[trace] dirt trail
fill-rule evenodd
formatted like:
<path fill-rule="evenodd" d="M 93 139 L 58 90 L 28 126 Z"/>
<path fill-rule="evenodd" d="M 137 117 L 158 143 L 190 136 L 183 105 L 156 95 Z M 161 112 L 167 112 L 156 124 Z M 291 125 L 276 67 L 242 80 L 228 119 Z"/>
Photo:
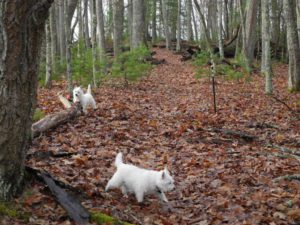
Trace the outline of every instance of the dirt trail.
<path fill-rule="evenodd" d="M 192 65 L 180 61 L 180 57 L 165 50 L 156 49 L 158 59 L 164 58 L 168 62 L 154 68 L 148 77 L 143 78 L 141 82 L 126 89 L 109 87 L 101 87 L 95 94 L 99 110 L 90 113 L 90 117 L 82 116 L 75 121 L 60 127 L 34 140 L 30 152 L 41 151 L 67 151 L 76 153 L 72 158 L 29 159 L 28 164 L 47 170 L 55 176 L 86 193 L 82 203 L 90 210 L 100 210 L 122 219 L 138 224 L 270 224 L 274 221 L 278 224 L 286 224 L 294 221 L 292 217 L 287 216 L 287 211 L 299 209 L 299 182 L 295 181 L 273 184 L 272 179 L 281 175 L 300 172 L 300 162 L 290 157 L 279 157 L 275 154 L 278 150 L 265 146 L 262 141 L 247 142 L 235 136 L 230 136 L 211 130 L 216 127 L 244 131 L 265 140 L 269 138 L 279 144 L 291 142 L 292 148 L 299 134 L 296 128 L 299 124 L 289 112 L 281 105 L 273 104 L 264 96 L 261 78 L 255 77 L 251 83 L 232 81 L 218 80 L 218 103 L 220 107 L 217 116 L 212 112 L 210 87 L 207 78 L 195 79 L 195 73 Z M 115 170 L 113 166 L 114 157 L 118 151 L 123 151 L 126 161 L 147 168 L 162 169 L 166 161 L 176 181 L 177 190 L 167 194 L 173 209 L 171 213 L 154 197 L 147 197 L 145 205 L 141 207 L 131 195 L 129 199 L 123 198 L 119 190 L 104 192 L 104 186 Z M 64 220 L 63 211 L 44 196 L 40 203 L 49 205 L 36 215 L 43 221 L 43 215 L 51 215 L 54 224 L 59 224 Z M 261 123 L 274 124 L 281 128 L 258 128 L 249 126 Z M 285 205 L 288 200 L 295 201 L 290 208 Z M 286 207 L 275 214 L 279 205 Z M 49 107 L 41 101 L 40 106 L 45 108 Z M 282 216 L 279 220 L 278 215 Z"/>

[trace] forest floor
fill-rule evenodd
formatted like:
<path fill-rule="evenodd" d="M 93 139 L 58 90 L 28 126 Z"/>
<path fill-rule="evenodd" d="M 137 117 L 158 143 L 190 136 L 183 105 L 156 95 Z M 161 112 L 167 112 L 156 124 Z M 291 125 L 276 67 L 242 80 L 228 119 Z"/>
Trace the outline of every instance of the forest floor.
<path fill-rule="evenodd" d="M 278 101 L 264 94 L 264 79 L 255 73 L 250 81 L 217 78 L 217 102 L 218 112 L 214 114 L 211 87 L 208 78 L 195 79 L 195 67 L 187 62 L 181 62 L 179 56 L 165 50 L 155 49 L 158 59 L 166 58 L 167 63 L 155 67 L 147 77 L 127 88 L 105 86 L 93 91 L 99 108 L 94 112 L 90 111 L 88 116 L 82 116 L 34 139 L 29 152 L 28 166 L 46 170 L 56 178 L 85 193 L 81 200 L 84 206 L 91 211 L 101 211 L 123 220 L 138 224 L 198 224 L 202 225 L 215 224 L 240 224 L 259 225 L 300 224 L 300 180 L 293 179 L 274 182 L 275 178 L 286 175 L 300 174 L 300 123 L 299 119 L 300 107 L 300 94 L 291 94 L 286 89 L 287 65 L 277 65 L 275 69 L 274 88 L 276 96 L 284 101 L 293 111 Z M 144 206 L 140 206 L 132 195 L 127 200 L 118 189 L 105 193 L 103 189 L 115 170 L 113 163 L 117 152 L 123 152 L 125 161 L 145 168 L 162 169 L 166 162 L 176 182 L 176 190 L 166 194 L 172 208 L 171 212 L 154 196 L 146 197 Z M 22 210 L 31 213 L 30 224 L 70 224 L 66 213 L 46 191 L 44 185 L 35 182 L 30 184 L 27 196 L 17 200 L 22 206 Z M 39 107 L 47 114 L 64 109 L 55 93 L 64 89 L 64 84 L 56 83 L 51 91 L 44 89 L 39 90 Z M 51 157 L 43 158 L 34 153 L 43 151 L 57 153 L 61 151 L 74 153 L 72 157 L 59 158 Z M 292 154 L 282 151 L 286 148 L 297 151 Z M 241 137 L 246 133 L 252 137 Z M 228 129 L 237 133 L 228 133 Z"/>

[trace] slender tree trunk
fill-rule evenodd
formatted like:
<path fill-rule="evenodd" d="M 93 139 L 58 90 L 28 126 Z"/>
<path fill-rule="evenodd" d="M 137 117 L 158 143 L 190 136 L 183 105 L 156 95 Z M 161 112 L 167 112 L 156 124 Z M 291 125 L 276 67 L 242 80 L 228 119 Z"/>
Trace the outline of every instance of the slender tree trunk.
<path fill-rule="evenodd" d="M 45 27 L 46 39 L 46 72 L 45 87 L 47 88 L 51 88 L 51 81 L 52 71 L 51 66 L 52 68 L 51 57 L 51 39 L 50 24 L 49 19 L 46 23 Z"/>
<path fill-rule="evenodd" d="M 144 14 L 145 10 L 144 9 L 145 5 L 144 0 L 133 0 L 133 24 L 132 29 L 133 27 L 132 34 L 132 48 L 134 48 L 141 47 L 143 44 L 144 46 L 144 39 L 145 35 L 144 20 L 145 19 Z"/>
<path fill-rule="evenodd" d="M 288 85 L 289 89 L 295 91 L 300 91 L 300 58 L 299 39 L 297 30 L 296 17 L 295 5 L 295 1 L 291 0 L 283 0 L 285 14 L 285 18 L 287 33 L 288 52 L 289 54 L 289 70 Z"/>
<path fill-rule="evenodd" d="M 62 66 L 66 58 L 66 42 L 65 25 L 65 18 L 64 14 L 65 10 L 65 7 L 64 2 L 66 1 L 61 0 L 59 4 L 59 28 L 60 46 L 60 62 Z"/>
<path fill-rule="evenodd" d="M 194 27 L 195 36 L 195 40 L 198 41 L 199 39 L 198 28 L 196 20 L 194 10 L 192 6 L 192 15 Z"/>
<path fill-rule="evenodd" d="M 162 13 L 163 17 L 164 30 L 166 42 L 166 48 L 169 49 L 170 49 L 171 40 L 170 39 L 170 33 L 168 23 L 168 15 L 166 3 L 166 0 L 161 0 Z"/>
<path fill-rule="evenodd" d="M 55 73 L 56 69 L 56 60 L 57 50 L 57 34 L 56 25 L 55 8 L 55 4 L 53 4 L 50 10 L 50 25 L 51 43 L 51 58 L 52 68 L 52 72 Z"/>
<path fill-rule="evenodd" d="M 261 21 L 262 27 L 262 53 L 261 71 L 265 76 L 266 83 L 265 84 L 265 93 L 268 94 L 272 94 L 273 91 L 272 80 L 271 57 L 270 46 L 270 31 L 269 10 L 269 0 L 261 0 L 262 22 Z"/>
<path fill-rule="evenodd" d="M 133 25 L 133 2 L 132 0 L 128 0 L 128 24 L 129 38 L 129 42 L 131 49 L 132 47 L 132 41 Z"/>
<path fill-rule="evenodd" d="M 88 0 L 84 0 L 84 30 L 85 30 L 84 34 L 85 38 L 85 42 L 86 48 L 90 48 L 91 44 L 89 31 L 89 27 L 88 12 Z"/>
<path fill-rule="evenodd" d="M 69 18 L 68 17 L 69 15 L 67 1 L 64 1 L 65 5 L 64 4 L 65 11 L 64 16 L 65 16 L 64 20 L 65 24 L 64 25 L 65 31 L 65 35 L 66 41 L 65 39 L 66 47 L 66 56 L 67 72 L 67 76 L 68 92 L 70 96 L 72 96 L 73 86 L 72 82 L 72 78 L 71 57 L 71 40 L 70 27 L 68 22 Z"/>
<path fill-rule="evenodd" d="M 181 0 L 178 0 L 178 5 L 177 20 L 177 35 L 176 50 L 178 53 L 181 49 Z"/>
<path fill-rule="evenodd" d="M 189 41 L 193 41 L 193 37 L 192 22 L 192 9 L 193 11 L 192 4 L 192 0 L 188 0 L 186 1 L 187 7 L 187 21 L 186 19 L 187 23 L 187 40 Z"/>
<path fill-rule="evenodd" d="M 97 69 L 96 71 L 97 53 L 97 23 L 96 6 L 96 0 L 92 0 L 92 6 L 91 4 L 92 10 L 92 30 L 92 43 L 93 61 L 93 81 L 94 87 L 97 87 L 97 81 L 96 77 Z"/>
<path fill-rule="evenodd" d="M 152 0 L 153 2 L 152 18 L 152 44 L 154 44 L 156 40 L 157 36 L 156 25 L 156 19 L 157 9 L 156 4 L 157 6 L 157 0 Z"/>
<path fill-rule="evenodd" d="M 47 17 L 47 13 L 53 1 L 49 0 L 38 1 L 34 0 L 21 1 L 17 0 L 2 0 L 0 4 L 0 81 L 0 147 L 0 198 L 3 200 L 8 200 L 22 189 L 24 174 L 24 167 L 25 157 L 31 133 L 32 116 L 36 103 L 37 75 L 40 49 L 43 37 L 45 21 Z M 17 21 L 10 18 L 19 18 Z M 6 37 L 9 33 L 9 38 Z"/>
<path fill-rule="evenodd" d="M 122 40 L 123 33 L 123 29 L 124 5 L 124 0 L 114 0 L 113 3 L 113 21 L 114 27 L 113 25 L 114 35 L 113 39 L 114 47 L 114 56 L 116 57 L 120 54 L 121 50 Z"/>
<path fill-rule="evenodd" d="M 223 5 L 222 0 L 217 0 L 218 2 L 217 1 L 218 17 L 218 38 L 219 50 L 220 58 L 223 59 L 224 59 L 224 55 L 223 40 L 222 33 L 223 29 L 222 24 L 222 7 L 223 9 L 222 5 L 222 3 Z"/>
<path fill-rule="evenodd" d="M 97 12 L 97 22 L 99 35 L 98 38 L 98 44 L 100 51 L 100 55 L 99 53 L 100 59 L 100 60 L 102 63 L 105 59 L 105 51 L 106 47 L 105 38 L 104 21 L 103 8 L 103 1 L 101 0 L 97 0 L 96 4 Z"/>
<path fill-rule="evenodd" d="M 84 25 L 83 18 L 83 13 L 82 0 L 78 0 L 78 10 L 77 8 L 78 12 L 77 10 L 78 20 L 78 27 L 79 25 L 78 32 L 79 41 L 83 41 L 84 37 L 84 34 L 83 29 L 84 31 L 83 23 Z"/>

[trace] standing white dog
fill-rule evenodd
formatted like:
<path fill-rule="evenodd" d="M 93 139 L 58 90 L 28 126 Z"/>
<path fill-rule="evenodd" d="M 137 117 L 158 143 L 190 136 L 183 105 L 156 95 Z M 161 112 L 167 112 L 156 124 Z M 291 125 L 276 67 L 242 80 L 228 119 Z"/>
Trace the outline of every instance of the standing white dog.
<path fill-rule="evenodd" d="M 105 191 L 107 191 L 112 187 L 121 188 L 123 194 L 127 197 L 127 193 L 134 193 L 138 202 L 140 203 L 143 202 L 144 196 L 146 194 L 156 194 L 163 202 L 168 202 L 164 192 L 175 190 L 174 181 L 166 167 L 163 171 L 148 170 L 137 167 L 133 165 L 123 163 L 122 158 L 122 153 L 118 153 L 115 160 L 115 165 L 117 168 L 117 170 L 106 186 Z"/>
<path fill-rule="evenodd" d="M 88 88 L 86 93 L 84 95 L 83 89 L 82 91 L 81 87 L 75 87 L 73 90 L 73 102 L 80 102 L 81 105 L 83 109 L 83 111 L 86 115 L 87 113 L 87 108 L 88 106 L 92 106 L 94 110 L 97 108 L 96 103 L 91 93 L 91 87 L 92 86 L 88 85 Z"/>

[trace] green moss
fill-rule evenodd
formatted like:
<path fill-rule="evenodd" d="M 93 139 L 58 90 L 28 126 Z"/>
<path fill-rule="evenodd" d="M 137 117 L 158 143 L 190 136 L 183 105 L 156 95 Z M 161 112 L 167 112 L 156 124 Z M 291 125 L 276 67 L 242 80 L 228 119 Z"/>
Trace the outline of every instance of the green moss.
<path fill-rule="evenodd" d="M 37 108 L 35 111 L 33 118 L 33 119 L 34 122 L 38 121 L 44 117 L 45 115 L 43 111 L 41 109 Z"/>
<path fill-rule="evenodd" d="M 30 217 L 29 213 L 21 212 L 23 211 L 19 210 L 16 206 L 15 207 L 12 203 L 0 202 L 0 220 L 1 218 L 2 217 L 6 217 L 23 220 L 24 222 L 28 222 Z"/>
<path fill-rule="evenodd" d="M 100 212 L 92 212 L 91 215 L 91 220 L 92 222 L 96 222 L 99 225 L 105 224 L 118 225 L 134 225 L 129 223 L 120 221 L 112 217 Z"/>

